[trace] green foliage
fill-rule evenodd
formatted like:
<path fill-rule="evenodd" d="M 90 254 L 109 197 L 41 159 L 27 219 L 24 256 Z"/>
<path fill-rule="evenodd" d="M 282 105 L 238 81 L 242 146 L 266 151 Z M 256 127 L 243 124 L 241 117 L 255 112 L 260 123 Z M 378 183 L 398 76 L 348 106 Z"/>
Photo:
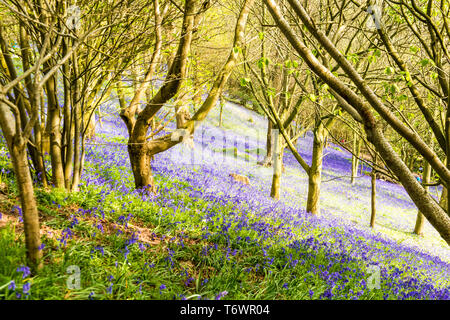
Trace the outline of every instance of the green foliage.
<path fill-rule="evenodd" d="M 266 57 L 262 57 L 257 61 L 257 65 L 259 69 L 267 68 L 271 63 L 270 59 Z"/>
<path fill-rule="evenodd" d="M 394 69 L 391 67 L 386 67 L 385 70 L 385 74 L 390 75 L 394 73 Z"/>
<path fill-rule="evenodd" d="M 249 78 L 242 78 L 241 77 L 240 84 L 242 87 L 246 87 L 251 83 L 251 79 Z"/>

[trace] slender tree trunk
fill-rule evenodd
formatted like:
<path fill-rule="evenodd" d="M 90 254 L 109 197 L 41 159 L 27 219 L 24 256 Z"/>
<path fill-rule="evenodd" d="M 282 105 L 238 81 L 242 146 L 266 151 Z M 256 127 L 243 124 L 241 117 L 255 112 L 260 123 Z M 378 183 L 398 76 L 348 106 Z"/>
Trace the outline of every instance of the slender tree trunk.
<path fill-rule="evenodd" d="M 63 130 L 64 134 L 62 138 L 63 138 L 65 146 L 63 154 L 64 164 L 64 171 L 65 187 L 67 190 L 71 190 L 71 183 L 73 164 L 74 150 L 73 139 L 74 135 L 72 106 L 71 101 L 70 80 L 71 78 L 69 61 L 63 65 L 64 83 L 64 121 Z M 65 43 L 65 48 L 67 48 L 67 43 Z"/>
<path fill-rule="evenodd" d="M 414 161 L 414 157 L 412 154 L 409 158 L 408 167 L 411 171 L 415 171 L 413 169 Z"/>
<path fill-rule="evenodd" d="M 74 125 L 75 129 L 74 136 L 74 160 L 73 175 L 71 191 L 77 191 L 78 185 L 80 181 L 80 152 L 81 154 L 80 147 L 80 134 L 81 136 L 79 113 L 79 103 L 76 103 L 74 113 Z"/>
<path fill-rule="evenodd" d="M 193 84 L 194 94 L 192 100 L 194 109 L 194 113 L 197 108 L 201 106 L 202 102 L 202 95 L 203 91 L 201 82 L 199 78 L 199 72 L 198 63 L 195 63 L 193 67 L 193 71 L 194 77 Z M 221 105 L 221 110 L 222 108 L 222 104 L 223 102 L 221 97 L 220 101 Z M 194 52 L 193 54 L 195 57 L 197 53 Z"/>
<path fill-rule="evenodd" d="M 414 234 L 419 235 L 423 235 L 423 230 L 425 219 L 425 218 L 421 212 L 419 210 L 417 217 L 416 224 L 414 230 Z M 428 192 L 429 191 L 429 187 L 425 185 L 430 184 L 431 176 L 431 166 L 426 162 L 424 167 L 423 178 L 424 189 Z"/>
<path fill-rule="evenodd" d="M 116 90 L 119 101 L 119 102 L 120 107 L 123 111 L 127 106 L 123 92 L 120 80 L 116 85 Z"/>
<path fill-rule="evenodd" d="M 82 131 L 86 134 L 84 134 L 83 142 L 86 139 L 90 140 L 94 138 L 96 134 L 96 122 L 95 113 L 93 112 L 89 111 L 83 116 L 84 118 L 84 124 L 85 130 Z"/>
<path fill-rule="evenodd" d="M 375 227 L 376 211 L 376 193 L 377 195 L 376 186 L 376 178 L 377 176 L 375 168 L 372 168 L 371 177 L 371 210 L 370 227 L 373 228 Z"/>
<path fill-rule="evenodd" d="M 323 159 L 323 154 L 326 135 L 325 129 L 321 121 L 317 125 L 314 131 L 313 153 L 312 157 L 312 161 L 309 174 L 308 194 L 307 203 L 307 212 L 311 213 L 315 215 L 320 213 L 320 202 L 319 204 L 320 196 L 321 178 Z"/>
<path fill-rule="evenodd" d="M 450 169 L 450 116 L 450 92 L 447 96 L 447 102 L 448 100 L 446 119 L 445 130 L 445 134 L 447 139 L 446 144 L 446 167 Z M 450 217 L 450 193 L 447 188 L 446 193 L 446 198 L 444 203 L 445 207 L 444 211 L 446 212 L 449 217 Z M 449 88 L 448 88 L 450 91 L 450 84 L 449 82 Z"/>
<path fill-rule="evenodd" d="M 447 210 L 448 193 L 448 189 L 445 187 L 443 187 L 441 196 L 440 201 L 439 203 L 442 208 L 446 211 L 449 216 L 450 216 L 449 212 Z"/>
<path fill-rule="evenodd" d="M 50 150 L 52 170 L 52 182 L 55 188 L 64 188 L 65 185 L 64 180 L 64 175 L 63 164 L 61 156 L 61 148 L 62 144 L 60 128 L 61 117 L 60 116 L 60 111 L 57 98 L 56 78 L 53 76 L 46 82 L 46 89 L 48 101 L 48 128 L 47 128 L 50 139 Z M 45 69 L 50 69 L 50 66 L 46 66 Z"/>
<path fill-rule="evenodd" d="M 102 115 L 100 110 L 100 106 L 96 111 L 97 118 L 98 122 L 100 128 L 103 129 Z"/>
<path fill-rule="evenodd" d="M 85 145 L 86 140 L 84 136 L 84 134 L 81 138 L 81 150 L 79 170 L 78 177 L 79 177 L 76 185 L 75 184 L 75 189 L 78 190 L 78 186 L 81 179 L 82 174 L 84 167 L 86 150 Z"/>
<path fill-rule="evenodd" d="M 65 178 L 65 186 L 67 190 L 71 190 L 71 183 L 73 166 L 74 152 L 74 133 L 73 120 L 73 116 L 72 112 L 69 112 L 68 118 L 64 120 L 67 122 L 68 129 L 66 133 L 65 141 L 67 145 L 65 160 L 64 174 Z"/>
<path fill-rule="evenodd" d="M 46 154 L 50 154 L 50 140 L 49 133 L 47 129 L 49 126 L 47 122 L 48 122 L 48 106 L 46 107 L 45 99 L 43 91 L 42 92 L 40 96 L 40 104 L 41 108 L 40 112 L 41 116 L 41 127 L 42 137 L 41 144 L 43 158 Z"/>
<path fill-rule="evenodd" d="M 202 103 L 202 90 L 201 88 L 197 88 L 197 90 L 193 98 L 193 102 L 194 110 L 197 110 L 197 106 L 198 108 Z"/>
<path fill-rule="evenodd" d="M 78 187 L 80 180 L 80 169 L 81 165 L 80 160 L 80 148 L 81 124 L 83 120 L 80 114 L 80 95 L 78 83 L 78 75 L 77 56 L 75 52 L 73 55 L 73 63 L 72 86 L 72 106 L 73 110 L 74 132 L 74 158 L 73 175 L 72 182 L 71 191 L 78 191 Z"/>
<path fill-rule="evenodd" d="M 219 123 L 219 127 L 222 127 L 223 123 L 223 114 L 224 100 L 222 96 L 221 95 L 219 102 L 220 100 L 220 106 Z"/>
<path fill-rule="evenodd" d="M 360 160 L 359 159 L 360 154 L 361 150 L 362 140 L 358 138 L 356 132 L 354 132 L 353 143 L 352 167 L 351 180 L 351 184 L 355 184 L 355 180 L 358 175 L 358 168 Z"/>
<path fill-rule="evenodd" d="M 35 144 L 37 148 L 36 150 L 37 156 L 37 160 L 36 160 L 38 175 L 43 187 L 46 188 L 48 187 L 47 173 L 45 168 L 43 155 L 42 144 L 42 130 L 41 125 L 38 120 L 34 127 Z"/>
<path fill-rule="evenodd" d="M 267 134 L 266 145 L 266 155 L 263 161 L 259 163 L 259 164 L 263 166 L 268 167 L 272 166 L 273 156 L 273 124 L 269 117 L 268 122 Z"/>
<path fill-rule="evenodd" d="M 190 120 L 191 115 L 189 109 L 187 105 L 186 96 L 183 96 L 182 98 L 177 101 L 175 107 L 177 128 L 182 128 L 187 121 Z"/>
<path fill-rule="evenodd" d="M 278 129 L 274 129 L 272 132 L 273 134 L 274 148 L 275 152 L 273 155 L 273 175 L 271 191 L 271 197 L 279 201 L 280 195 L 280 191 L 282 171 L 283 166 L 284 144 L 284 137 L 280 134 Z"/>

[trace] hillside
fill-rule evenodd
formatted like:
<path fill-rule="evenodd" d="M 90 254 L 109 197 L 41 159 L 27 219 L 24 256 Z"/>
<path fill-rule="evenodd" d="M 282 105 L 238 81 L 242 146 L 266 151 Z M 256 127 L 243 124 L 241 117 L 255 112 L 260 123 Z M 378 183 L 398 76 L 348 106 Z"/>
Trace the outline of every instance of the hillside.
<path fill-rule="evenodd" d="M 275 203 L 269 196 L 271 169 L 258 167 L 255 162 L 264 155 L 266 121 L 250 111 L 230 103 L 224 109 L 224 130 L 214 126 L 219 122 L 217 109 L 196 131 L 194 150 L 184 144 L 156 156 L 152 165 L 159 191 L 157 195 L 143 194 L 133 189 L 133 181 L 126 150 L 126 129 L 118 116 L 107 117 L 97 129 L 97 137 L 89 143 L 80 193 L 68 194 L 63 191 L 37 190 L 45 246 L 43 250 L 48 265 L 43 273 L 30 278 L 24 260 L 21 223 L 20 210 L 15 205 L 13 178 L 6 168 L 1 169 L 10 186 L 8 197 L 2 197 L 2 213 L 0 238 L 0 298 L 59 299 L 246 299 L 450 299 L 450 253 L 445 244 L 428 224 L 423 239 L 409 235 L 417 212 L 401 186 L 379 181 L 379 214 L 375 231 L 368 229 L 369 177 L 362 178 L 353 186 L 344 178 L 323 183 L 321 217 L 312 217 L 304 212 L 307 178 L 288 151 L 285 156 L 286 171 L 282 181 L 282 200 Z M 350 155 L 331 144 L 324 160 L 324 181 L 349 174 Z M 79 266 L 81 278 L 80 286 L 67 289 L 67 267 Z M 381 278 L 380 289 L 367 288 L 372 266 L 379 266 Z M 308 134 L 298 142 L 299 150 L 308 160 L 312 136 Z M 251 186 L 245 186 L 232 180 L 230 172 L 249 176 Z M 233 157 L 235 146 L 238 150 L 238 158 Z M 2 152 L 3 164 L 8 155 Z"/>

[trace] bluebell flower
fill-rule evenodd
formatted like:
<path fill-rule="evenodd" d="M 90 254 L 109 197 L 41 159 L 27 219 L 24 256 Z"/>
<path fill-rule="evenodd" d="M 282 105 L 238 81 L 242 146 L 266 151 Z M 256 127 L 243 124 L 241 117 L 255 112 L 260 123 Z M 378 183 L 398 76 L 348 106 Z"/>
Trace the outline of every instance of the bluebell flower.
<path fill-rule="evenodd" d="M 215 300 L 220 300 L 229 293 L 227 292 L 229 291 L 222 291 L 224 292 L 220 292 L 215 298 Z"/>
<path fill-rule="evenodd" d="M 19 267 L 15 270 L 18 272 L 23 272 L 22 279 L 24 279 L 30 275 L 31 273 L 30 268 L 27 266 L 23 266 L 23 265 Z"/>
<path fill-rule="evenodd" d="M 113 285 L 112 282 L 108 288 L 107 287 L 107 292 L 108 294 L 112 294 L 113 289 Z"/>
<path fill-rule="evenodd" d="M 16 289 L 16 285 L 14 280 L 12 280 L 9 285 L 8 288 L 10 290 L 15 291 Z"/>
<path fill-rule="evenodd" d="M 27 283 L 23 284 L 23 294 L 28 295 L 30 290 L 31 285 L 30 284 L 28 281 Z"/>
<path fill-rule="evenodd" d="M 332 290 L 329 288 L 327 289 L 326 289 L 324 293 L 321 295 L 325 298 L 331 299 L 333 296 Z"/>
<path fill-rule="evenodd" d="M 23 222 L 23 216 L 21 207 L 16 205 L 17 206 L 13 206 L 11 211 L 13 211 L 11 212 L 17 211 L 19 216 L 19 222 Z"/>

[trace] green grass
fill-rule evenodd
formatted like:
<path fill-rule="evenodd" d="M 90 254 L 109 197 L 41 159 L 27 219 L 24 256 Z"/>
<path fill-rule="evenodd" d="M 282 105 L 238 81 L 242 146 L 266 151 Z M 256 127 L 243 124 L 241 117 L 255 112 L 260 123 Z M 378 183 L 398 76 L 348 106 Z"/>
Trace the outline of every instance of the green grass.
<path fill-rule="evenodd" d="M 21 293 L 23 283 L 30 282 L 31 288 L 29 295 L 22 295 L 21 299 L 142 299 L 203 298 L 214 299 L 220 292 L 228 291 L 226 298 L 241 299 L 310 299 L 309 290 L 314 291 L 313 298 L 317 298 L 326 288 L 326 283 L 311 273 L 311 266 L 328 263 L 324 256 L 313 256 L 295 268 L 284 267 L 286 253 L 282 251 L 282 242 L 275 243 L 270 239 L 260 244 L 236 241 L 237 237 L 256 236 L 246 229 L 229 233 L 231 245 L 218 234 L 208 240 L 202 239 L 200 230 L 207 226 L 213 234 L 222 227 L 222 218 L 229 214 L 229 208 L 216 206 L 210 207 L 219 213 L 213 220 L 206 222 L 202 220 L 199 211 L 211 203 L 198 199 L 190 199 L 181 187 L 173 199 L 190 209 L 185 211 L 161 208 L 150 201 L 143 202 L 139 197 L 130 195 L 125 196 L 113 191 L 104 197 L 99 187 L 90 186 L 78 193 L 69 194 L 61 190 L 44 191 L 38 189 L 36 193 L 41 214 L 45 217 L 43 225 L 59 232 L 70 226 L 74 216 L 79 222 L 71 228 L 74 235 L 64 247 L 55 237 L 43 236 L 45 268 L 37 274 L 22 280 L 22 273 L 15 271 L 18 267 L 25 264 L 24 236 L 10 225 L 0 230 L 0 299 L 17 299 L 16 294 L 7 288 L 12 279 L 16 284 L 16 292 Z M 119 226 L 118 217 L 132 215 L 130 223 L 156 235 L 143 251 L 137 243 L 128 246 L 129 252 L 126 260 L 124 254 L 125 244 L 133 230 L 122 229 L 126 233 L 117 235 L 111 230 L 111 226 Z M 79 266 L 81 285 L 79 289 L 70 289 L 67 282 L 70 276 L 66 269 L 72 266 Z M 101 208 L 105 218 L 97 218 L 87 213 L 84 217 L 76 208 L 88 210 L 94 207 Z M 175 183 L 186 186 L 183 182 L 157 177 L 159 186 L 170 186 Z M 264 270 L 262 266 L 269 256 L 277 262 Z M 111 231 L 103 233 L 97 228 L 98 222 Z M 262 248 L 270 242 L 272 246 L 266 254 Z M 300 253 L 292 251 L 294 258 Z M 249 222 L 259 221 L 253 217 Z M 95 249 L 101 246 L 104 252 Z M 360 266 L 349 266 L 359 270 Z M 164 284 L 167 289 L 159 289 Z"/>

